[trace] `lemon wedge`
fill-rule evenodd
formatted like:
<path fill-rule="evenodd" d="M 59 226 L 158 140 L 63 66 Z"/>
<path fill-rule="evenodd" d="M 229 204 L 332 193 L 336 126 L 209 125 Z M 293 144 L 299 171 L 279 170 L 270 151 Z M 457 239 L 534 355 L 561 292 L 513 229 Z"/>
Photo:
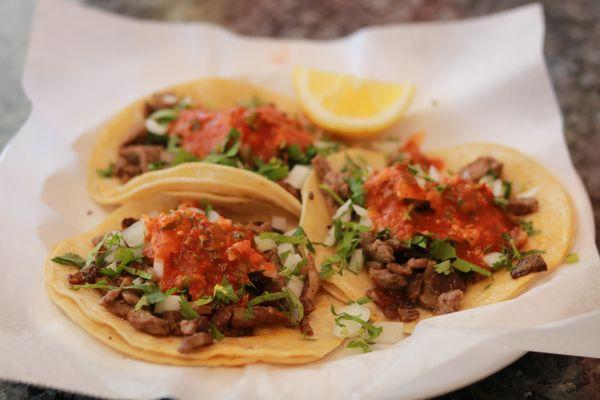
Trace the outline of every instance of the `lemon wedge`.
<path fill-rule="evenodd" d="M 293 72 L 293 81 L 301 106 L 310 119 L 319 126 L 343 136 L 356 138 L 372 136 L 393 124 L 403 116 L 412 99 L 415 88 L 411 83 L 387 83 L 350 76 L 300 67 L 296 67 Z"/>

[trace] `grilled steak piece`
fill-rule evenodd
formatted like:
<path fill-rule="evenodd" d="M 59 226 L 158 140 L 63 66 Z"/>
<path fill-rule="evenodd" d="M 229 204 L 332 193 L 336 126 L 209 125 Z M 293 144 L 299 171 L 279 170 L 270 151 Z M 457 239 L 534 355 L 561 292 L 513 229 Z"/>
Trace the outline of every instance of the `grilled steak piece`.
<path fill-rule="evenodd" d="M 514 269 L 512 269 L 510 273 L 512 278 L 515 279 L 529 274 L 535 272 L 541 272 L 547 270 L 547 265 L 546 263 L 540 254 L 533 254 L 520 259 L 517 263 Z"/>
<path fill-rule="evenodd" d="M 349 187 L 346 181 L 348 175 L 344 173 L 334 171 L 324 157 L 318 155 L 313 158 L 311 162 L 321 183 L 327 185 L 337 194 L 343 199 L 349 198 L 351 194 Z M 336 209 L 336 204 L 335 202 L 328 193 L 324 192 L 324 195 L 328 204 L 331 209 Z"/>
<path fill-rule="evenodd" d="M 379 239 L 376 239 L 375 241 L 365 247 L 364 249 L 366 252 L 367 257 L 375 261 L 385 264 L 395 261 L 394 250 L 392 246 L 386 242 Z"/>
<path fill-rule="evenodd" d="M 386 269 L 369 269 L 369 275 L 375 286 L 381 289 L 396 290 L 406 286 L 406 279 L 403 275 L 394 273 Z"/>
<path fill-rule="evenodd" d="M 121 225 L 122 229 L 125 229 L 137 222 L 137 219 L 128 217 L 126 217 L 121 221 Z"/>
<path fill-rule="evenodd" d="M 434 309 L 434 314 L 438 315 L 450 313 L 457 311 L 459 309 L 460 303 L 464 295 L 463 290 L 456 289 L 440 294 L 437 299 L 436 305 Z"/>
<path fill-rule="evenodd" d="M 416 320 L 420 317 L 420 314 L 418 310 L 409 308 L 398 308 L 397 312 L 398 314 L 398 319 L 403 322 L 410 322 Z"/>
<path fill-rule="evenodd" d="M 168 162 L 170 154 L 162 146 L 152 145 L 132 145 L 119 148 L 119 155 L 115 163 L 114 175 L 123 181 L 127 181 L 138 175 L 148 171 L 150 164 L 161 161 Z"/>
<path fill-rule="evenodd" d="M 204 316 L 200 316 L 192 320 L 188 320 L 184 319 L 179 322 L 180 331 L 184 335 L 191 335 L 199 331 L 206 331 L 209 325 L 209 321 L 208 317 Z"/>
<path fill-rule="evenodd" d="M 188 336 L 183 339 L 178 347 L 178 351 L 181 353 L 190 353 L 195 351 L 204 346 L 209 345 L 213 343 L 213 338 L 209 333 L 205 332 L 201 332 Z"/>
<path fill-rule="evenodd" d="M 235 307 L 233 310 L 233 315 L 231 319 L 231 324 L 233 328 L 252 328 L 264 326 L 283 325 L 287 325 L 290 323 L 290 319 L 285 314 L 273 307 L 258 306 L 254 306 L 250 315 L 246 319 L 246 309 L 239 307 Z"/>
<path fill-rule="evenodd" d="M 490 173 L 496 177 L 500 177 L 503 168 L 503 164 L 491 157 L 479 157 L 478 159 L 470 163 L 465 166 L 460 170 L 458 175 L 463 179 L 468 180 L 477 181 L 487 174 Z"/>
<path fill-rule="evenodd" d="M 167 336 L 170 332 L 170 322 L 164 319 L 154 316 L 149 311 L 141 309 L 137 310 L 131 309 L 127 315 L 127 319 L 132 326 L 140 331 L 159 336 Z"/>
<path fill-rule="evenodd" d="M 175 94 L 166 92 L 167 93 L 159 93 L 155 94 L 146 102 L 145 107 L 146 116 L 148 116 L 154 112 L 160 109 L 165 108 L 171 108 L 177 104 L 178 98 Z"/>
<path fill-rule="evenodd" d="M 423 275 L 423 289 L 421 294 L 419 297 L 419 303 L 424 307 L 432 311 L 436 306 L 439 295 L 443 293 L 458 289 L 464 291 L 466 286 L 464 282 L 458 273 L 452 272 L 448 275 L 440 274 L 435 271 L 434 267 L 428 266 Z"/>
<path fill-rule="evenodd" d="M 519 216 L 527 215 L 534 213 L 538 211 L 539 207 L 538 201 L 534 198 L 517 198 L 509 200 L 509 201 L 506 207 L 507 211 L 514 215 Z"/>

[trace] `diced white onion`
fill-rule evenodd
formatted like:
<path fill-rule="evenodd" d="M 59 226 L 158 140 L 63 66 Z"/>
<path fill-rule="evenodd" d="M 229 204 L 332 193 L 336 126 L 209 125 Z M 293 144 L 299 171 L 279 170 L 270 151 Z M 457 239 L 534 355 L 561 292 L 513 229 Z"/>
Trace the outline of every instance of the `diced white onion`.
<path fill-rule="evenodd" d="M 110 252 L 105 256 L 104 261 L 108 262 L 109 263 L 113 263 L 111 262 L 115 261 L 115 256 L 114 252 Z"/>
<path fill-rule="evenodd" d="M 356 249 L 352 254 L 352 255 L 349 261 L 348 268 L 351 271 L 357 273 L 361 271 L 363 267 L 364 262 L 364 258 L 362 249 Z"/>
<path fill-rule="evenodd" d="M 132 284 L 135 285 L 140 285 L 144 283 L 144 279 L 140 277 L 135 277 L 137 278 L 133 279 Z"/>
<path fill-rule="evenodd" d="M 273 216 L 271 220 L 271 224 L 274 229 L 282 231 L 286 231 L 288 226 L 288 225 L 287 221 L 285 217 L 277 216 Z"/>
<path fill-rule="evenodd" d="M 178 99 L 176 95 L 172 94 L 163 94 L 161 99 L 164 104 L 170 105 L 174 105 L 177 103 Z"/>
<path fill-rule="evenodd" d="M 504 191 L 503 184 L 502 180 L 498 179 L 497 179 L 495 180 L 494 180 L 491 188 L 492 192 L 495 197 L 503 197 L 504 195 Z"/>
<path fill-rule="evenodd" d="M 301 296 L 304 285 L 304 281 L 297 276 L 293 275 L 294 276 L 291 276 L 287 283 L 287 286 L 289 290 L 295 294 L 298 298 Z"/>
<path fill-rule="evenodd" d="M 310 166 L 302 165 L 295 165 L 291 170 L 288 175 L 284 180 L 288 184 L 297 189 L 301 189 L 307 177 L 311 170 Z"/>
<path fill-rule="evenodd" d="M 156 304 L 155 309 L 154 309 L 156 313 L 162 313 L 170 311 L 180 311 L 180 297 L 175 295 L 170 295 L 165 298 L 162 302 Z"/>
<path fill-rule="evenodd" d="M 294 246 L 290 243 L 282 243 L 278 245 L 277 250 L 279 257 L 282 258 L 283 256 L 283 254 L 288 253 L 289 256 L 292 253 L 294 253 Z"/>
<path fill-rule="evenodd" d="M 483 260 L 487 265 L 491 267 L 492 266 L 497 262 L 501 260 L 504 256 L 502 253 L 498 252 L 492 252 L 483 256 Z"/>
<path fill-rule="evenodd" d="M 163 125 L 159 123 L 156 120 L 149 118 L 145 120 L 145 128 L 150 132 L 156 135 L 164 135 L 166 134 L 168 129 L 168 125 Z"/>
<path fill-rule="evenodd" d="M 330 247 L 334 245 L 335 243 L 335 226 L 332 225 L 329 229 L 325 238 L 323 242 L 324 245 Z"/>
<path fill-rule="evenodd" d="M 260 238 L 259 236 L 255 236 L 254 239 L 256 246 L 257 249 L 262 252 L 266 252 L 274 249 L 278 246 L 277 245 L 274 240 L 267 238 Z"/>
<path fill-rule="evenodd" d="M 429 170 L 429 175 L 434 181 L 439 182 L 441 178 L 440 175 L 439 171 L 437 169 L 434 165 L 430 165 Z"/>
<path fill-rule="evenodd" d="M 462 172 L 461 177 L 464 180 L 470 180 L 472 179 L 470 173 L 468 169 L 466 169 Z"/>
<path fill-rule="evenodd" d="M 368 211 L 364 208 L 358 205 L 354 204 L 353 207 L 353 208 L 357 215 L 358 215 L 361 217 L 368 217 L 369 215 Z"/>
<path fill-rule="evenodd" d="M 529 198 L 534 197 L 537 193 L 539 189 L 537 186 L 524 192 L 520 193 L 515 196 L 518 198 Z"/>
<path fill-rule="evenodd" d="M 115 262 L 111 262 L 110 264 L 105 267 L 108 269 L 112 269 L 110 270 L 116 271 L 117 269 L 117 263 Z"/>
<path fill-rule="evenodd" d="M 342 319 L 338 321 L 343 326 L 339 326 L 334 320 L 334 327 L 333 332 L 336 337 L 340 338 L 344 338 L 356 336 L 360 333 L 362 326 L 360 323 L 349 320 Z M 337 313 L 346 313 L 356 317 L 368 323 L 370 316 L 370 309 L 365 305 L 360 305 L 356 303 L 353 303 L 338 310 Z"/>
<path fill-rule="evenodd" d="M 195 207 L 186 207 L 186 210 L 195 211 L 193 212 L 200 213 L 204 214 L 204 211 L 202 209 Z"/>
<path fill-rule="evenodd" d="M 420 188 L 423 189 L 425 188 L 427 182 L 424 178 L 420 177 L 415 177 L 415 179 Z"/>
<path fill-rule="evenodd" d="M 162 279 L 164 272 L 164 264 L 163 260 L 157 258 L 154 260 L 153 267 L 154 272 L 159 279 Z"/>
<path fill-rule="evenodd" d="M 286 236 L 290 237 L 294 235 L 296 233 L 297 229 L 298 228 L 293 228 L 295 229 L 291 229 L 285 232 L 284 231 L 284 236 Z"/>
<path fill-rule="evenodd" d="M 220 216 L 216 211 L 212 210 L 210 210 L 207 214 L 207 219 L 211 222 L 216 222 L 220 217 Z"/>
<path fill-rule="evenodd" d="M 351 199 L 348 199 L 343 205 L 339 207 L 333 216 L 332 219 L 337 220 L 335 219 L 340 219 L 345 222 L 349 221 L 351 216 L 349 210 L 350 207 L 352 203 Z"/>
<path fill-rule="evenodd" d="M 283 264 L 286 270 L 292 270 L 302 261 L 302 257 L 295 253 L 293 253 L 288 255 Z"/>
<path fill-rule="evenodd" d="M 367 217 L 362 217 L 359 222 L 359 225 L 363 225 L 364 226 L 370 228 L 373 226 L 373 223 L 369 216 L 365 216 Z"/>
<path fill-rule="evenodd" d="M 396 343 L 404 338 L 404 324 L 401 322 L 374 322 L 373 325 L 379 328 L 379 327 L 383 328 L 381 334 L 375 339 L 376 343 L 387 344 L 392 344 Z"/>
<path fill-rule="evenodd" d="M 126 243 L 130 247 L 138 247 L 144 244 L 145 234 L 146 230 L 144 220 L 140 219 L 122 231 L 122 236 Z"/>

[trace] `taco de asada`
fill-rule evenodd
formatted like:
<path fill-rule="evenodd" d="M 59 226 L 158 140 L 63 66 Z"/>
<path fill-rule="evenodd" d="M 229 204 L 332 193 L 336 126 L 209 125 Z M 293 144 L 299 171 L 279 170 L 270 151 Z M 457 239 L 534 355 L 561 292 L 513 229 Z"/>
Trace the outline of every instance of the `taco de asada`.
<path fill-rule="evenodd" d="M 60 243 L 51 252 L 45 266 L 46 289 L 54 302 L 72 319 L 89 333 L 116 350 L 135 358 L 160 363 L 183 365 L 241 365 L 256 362 L 292 364 L 317 360 L 336 348 L 343 341 L 332 334 L 334 317 L 329 307 L 340 304 L 325 293 L 319 292 L 319 276 L 313 264 L 310 245 L 301 229 L 295 228 L 285 234 L 272 229 L 269 222 L 274 217 L 294 221 L 294 217 L 258 202 L 244 199 L 200 195 L 196 193 L 196 199 L 182 201 L 180 196 L 153 196 L 141 202 L 131 202 L 118 209 L 93 231 Z"/>
<path fill-rule="evenodd" d="M 463 145 L 424 155 L 419 151 L 420 137 L 410 140 L 390 163 L 383 154 L 353 149 L 313 160 L 315 171 L 307 178 L 306 195 L 301 223 L 311 240 L 325 244 L 317 250 L 316 264 L 325 280 L 322 286 L 342 301 L 367 295 L 373 300 L 372 311 L 379 319 L 403 321 L 405 331 L 411 332 L 418 321 L 431 316 L 498 302 L 515 297 L 533 281 L 561 264 L 571 244 L 574 230 L 574 219 L 570 199 L 557 180 L 541 165 L 518 151 L 500 145 L 484 143 Z"/>
<path fill-rule="evenodd" d="M 174 87 L 134 103 L 118 114 L 99 129 L 99 139 L 91 154 L 87 179 L 88 190 L 94 199 L 103 204 L 121 204 L 126 201 L 160 192 L 193 191 L 219 195 L 249 198 L 277 205 L 296 215 L 300 213 L 299 190 L 309 170 L 306 166 L 317 153 L 328 152 L 335 144 L 320 140 L 316 130 L 298 117 L 301 113 L 296 104 L 284 97 L 240 81 L 216 78 L 199 80 Z"/>

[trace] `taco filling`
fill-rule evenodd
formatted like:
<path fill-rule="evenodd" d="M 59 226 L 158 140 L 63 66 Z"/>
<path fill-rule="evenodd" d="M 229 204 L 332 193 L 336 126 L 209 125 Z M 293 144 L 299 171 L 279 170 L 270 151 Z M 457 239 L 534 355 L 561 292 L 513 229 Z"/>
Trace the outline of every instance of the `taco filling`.
<path fill-rule="evenodd" d="M 114 315 L 125 320 L 139 331 L 159 337 L 176 336 L 184 338 L 177 349 L 182 353 L 189 353 L 212 344 L 226 336 L 250 336 L 256 328 L 279 326 L 296 328 L 306 335 L 313 335 L 309 319 L 319 287 L 319 276 L 314 266 L 311 254 L 312 246 L 300 228 L 284 233 L 273 229 L 268 222 L 253 221 L 249 223 L 235 222 L 220 215 L 208 206 L 203 210 L 187 202 L 169 212 L 145 215 L 139 219 L 125 218 L 122 222 L 122 230 L 109 232 L 93 240 L 93 249 L 85 256 L 69 253 L 53 258 L 55 263 L 79 266 L 80 270 L 68 276 L 68 284 L 72 290 L 96 290 L 101 296 L 101 304 Z"/>
<path fill-rule="evenodd" d="M 521 218 L 538 211 L 538 202 L 529 192 L 514 196 L 511 192 L 511 183 L 503 178 L 503 164 L 492 157 L 481 157 L 454 172 L 444 170 L 442 160 L 428 158 L 420 152 L 414 141 L 410 141 L 391 164 L 379 171 L 370 171 L 357 160 L 347 157 L 345 167 L 338 171 L 333 170 L 325 158 L 317 157 L 312 161 L 333 215 L 333 220 L 323 244 L 335 251 L 320 266 L 321 276 L 325 278 L 348 272 L 356 274 L 366 267 L 372 287 L 367 294 L 388 318 L 408 322 L 421 318 L 418 306 L 439 315 L 461 309 L 461 301 L 468 287 L 502 269 L 509 269 L 512 280 L 548 269 L 540 250 L 523 251 L 529 236 L 536 233 L 531 223 Z"/>
<path fill-rule="evenodd" d="M 193 104 L 189 98 L 181 99 L 170 93 L 154 95 L 146 104 L 144 129 L 120 146 L 116 161 L 97 173 L 104 177 L 115 177 L 124 183 L 144 173 L 189 162 L 199 161 L 251 170 L 279 184 L 298 198 L 299 190 L 309 170 L 306 166 L 317 153 L 326 154 L 335 148 L 335 144 L 315 140 L 314 136 L 300 120 L 291 118 L 272 104 L 263 104 L 258 100 L 246 106 L 240 106 L 225 110 L 213 110 Z"/>

